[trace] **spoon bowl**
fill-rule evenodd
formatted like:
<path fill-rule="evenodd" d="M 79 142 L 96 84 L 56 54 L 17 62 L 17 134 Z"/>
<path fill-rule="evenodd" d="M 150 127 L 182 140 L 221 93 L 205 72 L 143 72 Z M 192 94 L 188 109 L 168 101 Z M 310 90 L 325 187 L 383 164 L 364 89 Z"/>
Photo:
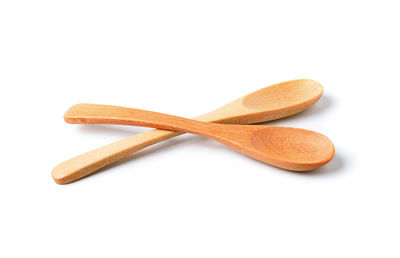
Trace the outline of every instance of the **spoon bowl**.
<path fill-rule="evenodd" d="M 314 80 L 304 79 L 294 80 L 271 85 L 240 98 L 226 105 L 203 116 L 196 118 L 196 120 L 210 122 L 211 117 L 212 122 L 242 124 L 251 124 L 274 120 L 299 113 L 307 109 L 315 103 L 323 95 L 323 86 Z"/>
<path fill-rule="evenodd" d="M 289 170 L 298 171 L 306 171 L 313 170 L 326 164 L 333 158 L 335 150 L 331 141 L 324 135 L 311 131 L 302 129 L 287 127 L 274 127 L 270 126 L 254 132 L 250 139 L 250 143 L 260 157 L 259 159 L 267 160 L 267 163 Z"/>

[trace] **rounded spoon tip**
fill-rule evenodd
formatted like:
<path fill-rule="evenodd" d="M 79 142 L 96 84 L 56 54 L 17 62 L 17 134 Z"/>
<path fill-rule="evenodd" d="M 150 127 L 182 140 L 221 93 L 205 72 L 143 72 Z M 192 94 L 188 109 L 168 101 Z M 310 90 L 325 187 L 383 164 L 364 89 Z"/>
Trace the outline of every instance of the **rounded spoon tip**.
<path fill-rule="evenodd" d="M 268 109 L 273 110 L 292 107 L 299 105 L 305 106 L 301 109 L 304 109 L 310 106 L 318 100 L 323 95 L 323 86 L 319 83 L 313 80 L 307 79 L 299 79 L 276 84 L 257 91 L 244 97 L 242 101 L 244 106 L 253 109 Z"/>

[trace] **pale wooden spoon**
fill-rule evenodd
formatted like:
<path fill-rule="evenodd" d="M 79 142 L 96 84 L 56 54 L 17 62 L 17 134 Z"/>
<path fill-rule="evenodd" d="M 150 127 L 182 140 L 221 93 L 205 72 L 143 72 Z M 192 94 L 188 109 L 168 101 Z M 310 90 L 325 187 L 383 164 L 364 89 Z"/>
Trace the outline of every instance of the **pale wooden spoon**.
<path fill-rule="evenodd" d="M 323 92 L 323 87 L 316 81 L 305 79 L 294 80 L 271 85 L 236 100 L 216 110 L 196 118 L 195 119 L 200 121 L 224 123 L 247 124 L 264 122 L 289 116 L 303 111 L 315 103 L 321 96 Z M 53 179 L 60 184 L 70 183 L 88 175 L 112 163 L 127 157 L 133 153 L 154 144 L 182 134 L 182 133 L 155 129 L 132 136 L 85 153 L 64 162 L 55 167 L 52 172 Z"/>
<path fill-rule="evenodd" d="M 263 126 L 259 125 L 234 125 L 210 123 L 188 119 L 170 115 L 137 109 L 122 107 L 105 105 L 87 104 L 79 104 L 73 106 L 66 112 L 64 118 L 67 123 L 94 124 L 107 124 L 130 125 L 152 127 L 167 130 L 192 133 L 213 139 L 229 147 L 265 163 L 281 168 L 296 171 L 307 171 L 315 169 L 327 163 L 333 158 L 334 152 L 334 147 L 332 143 L 326 136 L 312 131 L 288 127 Z"/>

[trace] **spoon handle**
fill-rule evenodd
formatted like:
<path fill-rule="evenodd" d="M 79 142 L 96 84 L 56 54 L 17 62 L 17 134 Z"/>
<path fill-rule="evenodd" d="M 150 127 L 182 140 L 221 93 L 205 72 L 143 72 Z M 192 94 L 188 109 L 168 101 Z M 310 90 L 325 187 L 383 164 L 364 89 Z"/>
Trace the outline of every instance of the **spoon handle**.
<path fill-rule="evenodd" d="M 128 125 L 150 127 L 166 130 L 192 133 L 218 140 L 218 133 L 221 127 L 225 128 L 230 126 L 234 127 L 238 125 L 224 125 L 208 123 L 184 118 L 151 111 L 116 106 L 92 104 L 78 104 L 73 106 L 66 112 L 64 118 L 67 123 L 88 124 L 107 124 Z"/>

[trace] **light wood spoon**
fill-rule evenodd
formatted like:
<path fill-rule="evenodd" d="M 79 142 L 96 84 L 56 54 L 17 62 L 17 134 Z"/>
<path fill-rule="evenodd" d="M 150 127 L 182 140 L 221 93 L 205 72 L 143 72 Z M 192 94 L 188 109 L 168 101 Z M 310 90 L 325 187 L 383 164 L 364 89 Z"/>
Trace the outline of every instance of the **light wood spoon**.
<path fill-rule="evenodd" d="M 294 80 L 271 85 L 236 100 L 216 110 L 196 118 L 196 120 L 208 122 L 228 123 L 241 124 L 248 124 L 264 122 L 281 118 L 296 114 L 305 110 L 315 103 L 321 96 L 323 92 L 323 87 L 316 81 L 305 79 Z M 154 144 L 182 134 L 183 133 L 155 129 L 129 137 L 93 150 L 63 162 L 54 168 L 52 172 L 53 179 L 60 184 L 70 183 L 86 176 L 108 165 L 125 158 L 137 151 Z"/>
<path fill-rule="evenodd" d="M 199 135 L 213 139 L 229 147 L 265 163 L 281 168 L 296 171 L 307 171 L 315 169 L 327 163 L 333 158 L 334 152 L 334 147 L 331 141 L 324 135 L 311 131 L 297 128 L 253 125 L 238 125 L 220 124 L 203 122 L 160 113 L 130 108 L 106 105 L 88 104 L 78 104 L 73 106 L 66 112 L 64 118 L 67 123 L 90 124 L 108 124 L 129 125 L 150 127 L 173 131 L 187 132 Z"/>

